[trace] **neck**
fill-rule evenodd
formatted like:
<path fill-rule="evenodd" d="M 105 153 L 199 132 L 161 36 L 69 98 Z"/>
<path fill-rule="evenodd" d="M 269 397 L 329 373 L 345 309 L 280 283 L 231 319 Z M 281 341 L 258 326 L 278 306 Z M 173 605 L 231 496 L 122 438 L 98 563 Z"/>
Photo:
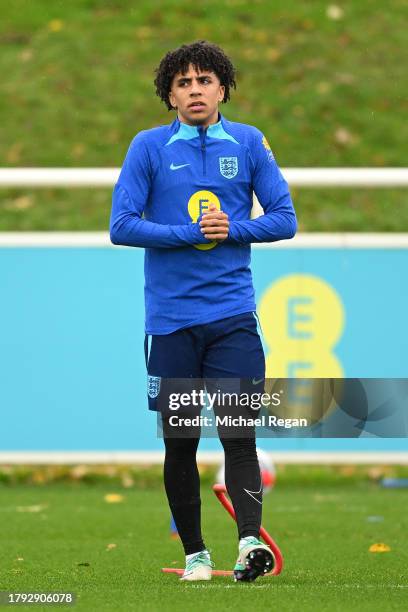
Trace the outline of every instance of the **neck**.
<path fill-rule="evenodd" d="M 217 110 L 214 114 L 209 117 L 204 121 L 196 123 L 192 123 L 185 120 L 185 118 L 178 113 L 178 118 L 181 123 L 192 126 L 197 127 L 201 126 L 205 129 L 210 125 L 218 123 L 219 119 L 220 119 L 219 115 L 219 111 Z"/>

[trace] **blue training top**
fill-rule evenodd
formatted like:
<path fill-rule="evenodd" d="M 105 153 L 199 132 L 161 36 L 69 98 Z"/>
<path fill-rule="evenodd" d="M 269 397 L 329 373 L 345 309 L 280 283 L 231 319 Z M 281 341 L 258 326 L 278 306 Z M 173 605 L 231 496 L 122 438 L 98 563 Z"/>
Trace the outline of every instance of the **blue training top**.
<path fill-rule="evenodd" d="M 287 183 L 281 173 L 265 137 L 256 127 L 229 121 L 219 114 L 219 122 L 206 128 L 188 125 L 176 119 L 172 124 L 140 132 L 131 143 L 114 191 L 110 228 L 111 241 L 115 244 L 145 248 L 145 287 L 146 333 L 162 335 L 184 328 L 255 310 L 254 292 L 250 267 L 250 242 L 270 242 L 293 237 L 296 231 L 296 218 Z M 228 215 L 230 223 L 229 237 L 220 244 L 204 239 L 198 221 L 211 202 Z M 265 213 L 256 219 L 250 219 L 254 191 Z"/>

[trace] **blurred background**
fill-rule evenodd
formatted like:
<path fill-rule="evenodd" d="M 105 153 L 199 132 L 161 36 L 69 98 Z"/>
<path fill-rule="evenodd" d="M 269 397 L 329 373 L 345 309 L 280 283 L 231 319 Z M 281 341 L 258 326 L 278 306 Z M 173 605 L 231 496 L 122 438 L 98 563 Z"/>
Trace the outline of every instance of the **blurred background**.
<path fill-rule="evenodd" d="M 154 70 L 167 50 L 197 39 L 208 39 L 222 46 L 237 67 L 237 91 L 221 110 L 229 120 L 253 124 L 264 132 L 289 183 L 299 220 L 299 234 L 291 243 L 253 249 L 253 272 L 270 376 L 293 376 L 405 378 L 406 374 L 408 289 L 406 283 L 408 214 L 404 150 L 407 140 L 407 107 L 405 2 L 272 2 L 233 0 L 207 2 L 104 0 L 17 0 L 4 6 L 0 25 L 1 107 L 0 144 L 0 316 L 1 428 L 0 447 L 4 461 L 112 460 L 159 461 L 162 453 L 154 416 L 147 411 L 143 339 L 143 250 L 111 247 L 107 234 L 112 186 L 131 139 L 138 131 L 174 120 L 153 92 Z M 379 439 L 361 434 L 350 440 L 267 440 L 263 446 L 278 453 L 277 460 L 370 460 L 380 451 L 405 461 L 406 439 Z M 220 448 L 217 440 L 202 440 L 206 459 L 218 461 Z M 76 169 L 99 168 L 81 182 Z M 41 175 L 25 173 L 24 168 L 44 169 Z M 342 168 L 342 175 L 326 173 L 321 169 Z M 73 169 L 69 176 L 46 169 Z M 363 175 L 354 171 L 372 168 Z"/>
<path fill-rule="evenodd" d="M 119 167 L 132 137 L 140 130 L 172 121 L 172 116 L 154 95 L 154 70 L 167 50 L 197 39 L 208 39 L 222 45 L 237 67 L 238 86 L 229 104 L 221 107 L 230 120 L 254 124 L 265 133 L 281 167 L 384 167 L 403 166 L 406 133 L 405 24 L 406 8 L 403 0 L 330 3 L 326 1 L 302 2 L 225 0 L 196 3 L 181 1 L 74 0 L 70 2 L 39 0 L 16 0 L 3 6 L 0 33 L 2 80 L 1 89 L 0 163 L 4 167 Z M 405 231 L 408 215 L 404 191 L 392 187 L 386 191 L 366 189 L 292 189 L 302 231 Z M 0 230 L 106 231 L 110 191 L 96 188 L 88 190 L 6 190 L 2 191 Z"/>

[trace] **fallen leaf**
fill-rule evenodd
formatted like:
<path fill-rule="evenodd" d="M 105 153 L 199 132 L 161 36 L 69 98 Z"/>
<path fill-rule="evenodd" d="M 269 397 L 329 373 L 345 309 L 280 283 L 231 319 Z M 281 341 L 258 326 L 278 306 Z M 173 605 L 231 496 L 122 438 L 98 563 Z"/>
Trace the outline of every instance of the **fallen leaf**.
<path fill-rule="evenodd" d="M 112 129 L 107 133 L 106 138 L 109 143 L 116 143 L 120 141 L 120 134 L 118 130 L 114 129 Z"/>
<path fill-rule="evenodd" d="M 253 32 L 253 36 L 256 41 L 261 43 L 265 43 L 267 42 L 269 37 L 270 37 L 270 33 L 265 30 L 256 30 Z"/>
<path fill-rule="evenodd" d="M 265 55 L 266 57 L 269 61 L 275 62 L 280 58 L 282 54 L 280 50 L 277 48 L 273 47 L 269 47 L 266 51 Z"/>
<path fill-rule="evenodd" d="M 24 195 L 26 196 L 21 196 L 16 198 L 12 200 L 7 201 L 3 207 L 7 210 L 25 210 L 33 206 L 34 202 L 32 197 L 28 195 Z"/>
<path fill-rule="evenodd" d="M 38 470 L 33 473 L 32 478 L 33 482 L 39 484 L 46 482 L 46 476 L 42 470 Z M 26 204 L 24 207 L 20 206 L 20 210 L 22 208 L 28 208 L 28 206 Z"/>
<path fill-rule="evenodd" d="M 73 157 L 77 159 L 82 157 L 85 152 L 85 145 L 82 143 L 77 143 L 72 147 L 71 152 Z"/>
<path fill-rule="evenodd" d="M 153 33 L 153 29 L 151 27 L 147 26 L 141 26 L 136 29 L 136 34 L 139 39 L 146 39 L 152 37 Z"/>
<path fill-rule="evenodd" d="M 388 552 L 391 551 L 391 548 L 387 545 L 383 543 L 376 543 L 372 545 L 371 545 L 369 549 L 369 552 L 376 553 Z"/>
<path fill-rule="evenodd" d="M 386 158 L 380 153 L 375 153 L 371 158 L 373 163 L 377 166 L 385 166 L 386 164 Z"/>
<path fill-rule="evenodd" d="M 373 480 L 376 480 L 380 478 L 385 475 L 386 471 L 387 470 L 383 468 L 385 467 L 376 466 L 374 467 L 370 467 L 367 471 L 368 477 Z"/>
<path fill-rule="evenodd" d="M 119 503 L 123 501 L 124 499 L 124 497 L 122 495 L 118 494 L 106 494 L 104 497 L 105 501 L 108 503 Z"/>
<path fill-rule="evenodd" d="M 352 41 L 352 39 L 350 35 L 346 33 L 342 33 L 337 39 L 338 43 L 343 47 L 347 47 Z"/>
<path fill-rule="evenodd" d="M 356 81 L 356 77 L 352 74 L 348 73 L 336 73 L 335 76 L 336 80 L 340 83 L 345 84 L 351 84 L 355 82 Z"/>
<path fill-rule="evenodd" d="M 343 127 L 340 127 L 335 131 L 334 136 L 335 141 L 339 144 L 344 145 L 350 145 L 354 143 L 356 139 L 355 137 L 350 131 Z"/>
<path fill-rule="evenodd" d="M 339 473 L 345 476 L 351 476 L 355 474 L 356 472 L 356 467 L 353 465 L 349 465 L 345 466 L 341 466 L 339 469 Z"/>
<path fill-rule="evenodd" d="M 314 23 L 311 19 L 305 18 L 301 23 L 302 27 L 306 30 L 310 30 L 314 28 Z"/>
<path fill-rule="evenodd" d="M 24 49 L 20 54 L 20 58 L 22 62 L 27 62 L 31 60 L 33 56 L 33 54 L 32 50 L 28 48 L 29 49 Z"/>
<path fill-rule="evenodd" d="M 113 543 L 109 544 L 108 544 L 106 548 L 107 551 L 108 549 L 108 551 L 113 549 L 117 547 L 117 544 Z"/>
<path fill-rule="evenodd" d="M 6 153 L 6 161 L 9 163 L 13 164 L 19 162 L 21 157 L 22 149 L 23 148 L 22 143 L 15 143 L 10 147 Z"/>
<path fill-rule="evenodd" d="M 342 8 L 337 5 L 332 4 L 327 7 L 326 11 L 326 15 L 329 19 L 334 20 L 339 20 L 343 18 L 344 12 Z"/>
<path fill-rule="evenodd" d="M 62 30 L 64 25 L 63 21 L 59 19 L 52 19 L 48 24 L 48 29 L 52 32 L 58 32 Z"/>
<path fill-rule="evenodd" d="M 332 87 L 330 83 L 325 81 L 322 81 L 317 84 L 316 89 L 317 93 L 321 94 L 325 94 L 331 91 Z"/>
<path fill-rule="evenodd" d="M 124 475 L 122 478 L 122 485 L 126 488 L 130 488 L 134 486 L 134 481 L 131 476 L 127 475 Z"/>
<path fill-rule="evenodd" d="M 88 467 L 84 465 L 78 465 L 73 467 L 70 471 L 70 474 L 73 479 L 80 479 L 89 472 Z"/>

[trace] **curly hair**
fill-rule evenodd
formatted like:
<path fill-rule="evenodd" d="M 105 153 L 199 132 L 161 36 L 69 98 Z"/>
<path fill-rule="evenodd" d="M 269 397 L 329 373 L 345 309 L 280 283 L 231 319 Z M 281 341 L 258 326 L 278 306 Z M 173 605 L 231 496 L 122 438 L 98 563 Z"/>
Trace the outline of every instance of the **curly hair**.
<path fill-rule="evenodd" d="M 156 93 L 165 104 L 169 110 L 174 110 L 169 101 L 169 95 L 174 76 L 178 73 L 186 74 L 188 70 L 189 65 L 192 64 L 196 70 L 202 71 L 206 70 L 214 72 L 220 81 L 220 84 L 225 87 L 225 91 L 223 103 L 226 103 L 230 98 L 230 87 L 236 88 L 235 75 L 235 69 L 231 61 L 220 47 L 203 39 L 190 44 L 182 46 L 174 50 L 167 53 L 160 62 L 159 67 L 155 70 L 156 76 L 154 83 L 156 87 Z"/>

